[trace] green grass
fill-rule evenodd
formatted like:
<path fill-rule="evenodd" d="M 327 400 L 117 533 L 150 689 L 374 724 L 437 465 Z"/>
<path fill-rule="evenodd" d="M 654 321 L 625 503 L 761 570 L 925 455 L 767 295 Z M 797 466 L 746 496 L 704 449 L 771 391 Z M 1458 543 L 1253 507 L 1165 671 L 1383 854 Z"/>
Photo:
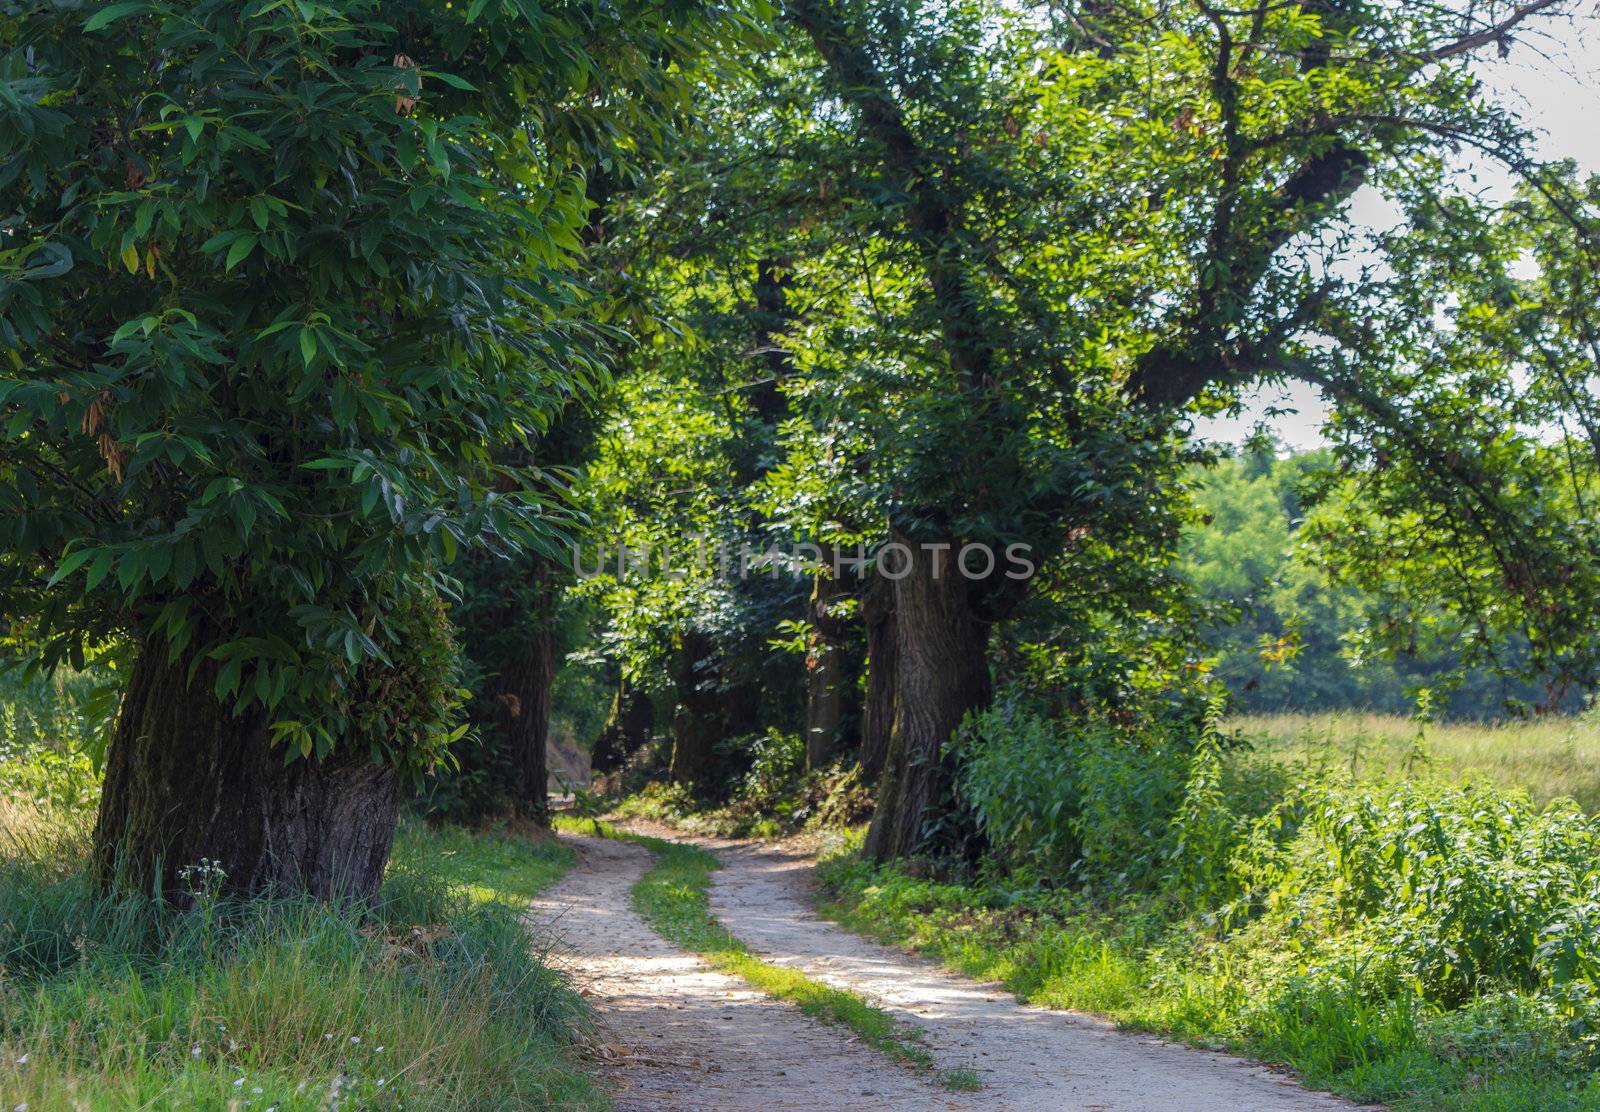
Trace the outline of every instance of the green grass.
<path fill-rule="evenodd" d="M 711 915 L 707 906 L 710 875 L 719 865 L 714 855 L 697 847 L 586 821 L 566 824 L 572 831 L 628 839 L 653 851 L 658 862 L 636 883 L 631 896 L 634 908 L 662 937 L 702 957 L 714 968 L 740 977 L 763 994 L 795 1004 L 804 1014 L 825 1022 L 845 1026 L 874 1048 L 902 1064 L 924 1069 L 933 1067 L 933 1056 L 919 1043 L 920 1032 L 852 992 L 818 982 L 796 970 L 767 963 L 752 955 L 746 946 Z"/>
<path fill-rule="evenodd" d="M 1572 797 L 1589 814 L 1600 812 L 1600 720 L 1587 716 L 1493 723 L 1452 722 L 1428 724 L 1420 753 L 1415 749 L 1416 725 L 1405 717 L 1357 712 L 1324 714 L 1275 714 L 1238 717 L 1225 723 L 1226 730 L 1240 732 L 1263 758 L 1282 763 L 1302 763 L 1354 770 L 1358 776 L 1419 775 L 1446 783 L 1481 777 L 1502 788 L 1522 788 L 1538 803 Z"/>
<path fill-rule="evenodd" d="M 406 823 L 398 832 L 389 868 L 391 873 L 398 871 L 433 873 L 474 902 L 497 900 L 520 905 L 533 899 L 566 873 L 577 860 L 573 850 L 549 836 L 531 830 L 528 835 L 471 830 L 453 826 L 426 826 L 420 823 Z"/>
<path fill-rule="evenodd" d="M 981 1077 L 975 1069 L 967 1068 L 956 1068 L 944 1071 L 940 1078 L 940 1084 L 951 1091 L 964 1092 L 979 1091 L 982 1087 Z"/>
<path fill-rule="evenodd" d="M 49 805 L 74 794 L 39 790 L 40 775 L 24 775 L 16 753 L 0 764 L 0 815 L 9 821 L 0 838 L 0 1109 L 26 1104 L 31 1112 L 207 1108 L 282 1112 L 339 1109 L 501 1110 L 601 1108 L 608 1102 L 586 1074 L 575 1047 L 590 1025 L 586 1004 L 532 951 L 517 906 L 571 865 L 571 852 L 553 842 L 408 825 L 401 832 L 379 904 L 370 917 L 306 900 L 237 902 L 205 897 L 190 911 L 97 893 L 83 873 L 87 808 Z"/>
<path fill-rule="evenodd" d="M 1585 1087 L 1589 1075 L 1572 1062 L 1573 1045 L 1560 1026 L 1530 999 L 1509 994 L 1491 996 L 1450 1013 L 1433 1010 L 1408 998 L 1377 1000 L 1327 984 L 1309 983 L 1262 995 L 1224 961 L 1206 960 L 1208 931 L 1203 923 L 1171 920 L 1165 910 L 1133 901 L 1102 907 L 1064 893 L 1020 895 L 994 887 L 942 884 L 841 856 L 823 864 L 828 896 L 821 912 L 853 930 L 899 946 L 912 946 L 975 978 L 1000 981 L 1021 999 L 1048 1006 L 1102 1014 L 1129 1028 L 1160 1033 L 1207 1047 L 1231 1050 L 1288 1066 L 1311 1085 L 1365 1101 L 1383 1101 L 1398 1112 L 1545 1112 L 1600 1109 L 1600 1089 Z"/>

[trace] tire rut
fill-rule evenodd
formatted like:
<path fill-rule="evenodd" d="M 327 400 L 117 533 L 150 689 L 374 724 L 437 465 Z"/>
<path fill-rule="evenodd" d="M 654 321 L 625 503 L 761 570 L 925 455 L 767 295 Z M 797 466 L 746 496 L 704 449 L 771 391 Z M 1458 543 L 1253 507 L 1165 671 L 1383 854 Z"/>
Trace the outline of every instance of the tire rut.
<path fill-rule="evenodd" d="M 579 862 L 559 883 L 529 906 L 526 917 L 537 940 L 549 946 L 551 959 L 594 1004 L 601 1027 L 599 1050 L 602 1078 L 617 1095 L 617 1112 L 763 1112 L 767 1110 L 823 1110 L 891 1112 L 973 1108 L 969 1101 L 951 1098 L 929 1080 L 893 1065 L 844 1030 L 817 1023 L 792 1006 L 763 996 L 738 978 L 718 972 L 659 937 L 631 907 L 630 889 L 653 863 L 653 854 L 637 844 L 606 839 L 562 836 L 579 854 Z"/>
<path fill-rule="evenodd" d="M 984 1088 L 963 1096 L 970 1108 L 1015 1112 L 1332 1112 L 1359 1107 L 1325 1093 L 1310 1091 L 1265 1066 L 1233 1056 L 1200 1050 L 1121 1030 L 1096 1017 L 1018 1003 L 1004 988 L 954 975 L 925 960 L 877 944 L 822 919 L 810 908 L 810 858 L 751 843 L 681 838 L 717 852 L 724 866 L 712 876 L 710 910 L 753 951 L 770 963 L 797 968 L 816 980 L 854 991 L 923 1027 L 941 1069 L 970 1068 L 978 1073 Z"/>

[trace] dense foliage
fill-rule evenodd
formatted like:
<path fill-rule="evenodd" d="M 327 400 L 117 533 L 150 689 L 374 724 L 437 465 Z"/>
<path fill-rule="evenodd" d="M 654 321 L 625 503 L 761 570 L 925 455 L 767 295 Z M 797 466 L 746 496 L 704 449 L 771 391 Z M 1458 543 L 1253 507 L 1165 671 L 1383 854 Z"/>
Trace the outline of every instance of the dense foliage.
<path fill-rule="evenodd" d="M 582 325 L 559 319 L 575 294 L 558 272 L 584 210 L 579 149 L 560 110 L 529 120 L 523 97 L 560 106 L 589 75 L 524 14 L 482 4 L 446 17 L 424 6 L 128 3 L 90 14 L 66 7 L 31 9 L 8 29 L 5 343 L 13 358 L 5 405 L 5 611 L 27 625 L 45 665 L 74 660 L 103 639 L 160 637 L 156 651 L 217 659 L 217 697 L 270 707 L 291 744 L 307 754 L 336 744 L 347 724 L 327 694 L 330 658 L 384 657 L 379 635 L 394 605 L 487 528 L 514 540 L 540 536 L 537 498 L 497 496 L 485 438 L 535 435 L 551 402 L 597 372 L 581 348 Z M 392 760 L 427 760 L 429 749 L 406 746 Z"/>
<path fill-rule="evenodd" d="M 1006 701 L 971 723 L 962 740 L 961 794 L 989 834 L 995 857 L 977 875 L 949 884 L 841 857 L 827 871 L 847 921 L 900 941 L 916 941 L 981 976 L 1004 978 L 1013 989 L 1046 1003 L 1086 1008 L 1209 1042 L 1218 1040 L 1292 1064 L 1317 1083 L 1401 1108 L 1590 1108 L 1596 1095 L 1581 1083 L 1600 1046 L 1600 944 L 1589 916 L 1600 882 L 1594 863 L 1600 828 L 1568 801 L 1537 809 L 1519 792 L 1479 782 L 1453 786 L 1426 779 L 1353 779 L 1339 766 L 1268 764 L 1213 737 L 1162 736 L 1103 725 L 1070 733 Z"/>
<path fill-rule="evenodd" d="M 0 21 L 0 200 L 9 239 L 0 255 L 0 345 L 7 359 L 0 395 L 0 600 L 9 647 L 41 671 L 115 657 L 126 691 L 110 753 L 97 856 L 105 873 L 172 880 L 173 857 L 226 856 L 246 887 L 374 888 L 393 825 L 394 775 L 425 772 L 457 735 L 452 639 L 434 600 L 453 591 L 447 571 L 462 549 L 486 547 L 499 559 L 555 550 L 561 519 L 533 451 L 559 411 L 605 379 L 601 351 L 617 339 L 578 273 L 590 181 L 670 126 L 686 101 L 679 63 L 747 26 L 743 11 L 695 6 L 550 7 L 490 2 L 184 3 L 136 0 L 93 7 L 22 5 Z M 327 852 L 362 865 L 319 866 L 314 845 L 338 836 L 353 844 Z M 306 764 L 276 772 L 286 755 Z"/>

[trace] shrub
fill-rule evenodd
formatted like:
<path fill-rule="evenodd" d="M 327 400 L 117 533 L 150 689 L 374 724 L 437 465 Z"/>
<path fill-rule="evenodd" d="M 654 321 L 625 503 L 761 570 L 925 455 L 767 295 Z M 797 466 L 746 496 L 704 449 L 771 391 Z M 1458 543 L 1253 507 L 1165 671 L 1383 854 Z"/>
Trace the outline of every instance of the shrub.
<path fill-rule="evenodd" d="M 917 908 L 933 935 L 947 929 L 1005 941 L 1003 968 L 1031 968 L 1028 992 L 1072 974 L 1117 988 L 1087 1001 L 1138 1015 L 1140 986 L 1174 1002 L 1161 1022 L 1228 1032 L 1329 1075 L 1427 1038 L 1434 1057 L 1472 1059 L 1506 1053 L 1502 1044 L 1538 1043 L 1541 1060 L 1587 1061 L 1600 1051 L 1600 825 L 1568 800 L 1537 808 L 1525 795 L 1480 784 L 1354 781 L 1346 772 L 1257 762 L 1212 730 L 1175 738 L 1099 723 L 1049 722 L 1008 701 L 967 722 L 957 744 L 961 789 L 1002 865 L 977 892 L 917 888 Z M 1101 931 L 1084 917 L 1105 912 L 1115 920 L 1123 958 L 1095 966 Z M 1318 1061 L 1306 1060 L 1304 1041 L 1317 1031 Z M 912 909 L 887 903 L 880 910 L 895 917 Z M 1431 1022 L 1435 1015 L 1458 1015 L 1459 1023 Z M 1081 988 L 1065 999 L 1085 1007 Z M 1560 1054 L 1547 1047 L 1559 1028 Z M 1030 926 L 1012 936 L 1019 914 Z"/>
<path fill-rule="evenodd" d="M 1305 967 L 1316 975 L 1355 962 L 1364 969 L 1368 992 L 1407 992 L 1442 1005 L 1457 1006 L 1489 990 L 1506 987 L 1542 993 L 1580 1032 L 1600 1032 L 1600 920 L 1593 909 L 1600 905 L 1600 826 L 1568 802 L 1537 809 L 1526 797 L 1477 784 L 1463 786 L 1365 785 L 1332 779 L 1306 785 L 1293 805 L 1299 820 L 1279 852 L 1276 876 L 1256 875 L 1268 882 L 1258 893 L 1270 921 L 1287 927 L 1310 957 Z"/>
<path fill-rule="evenodd" d="M 1266 798 L 1258 791 L 1234 793 L 1239 777 L 1224 785 L 1223 740 L 1207 727 L 1189 738 L 1164 730 L 1131 728 L 1098 721 L 1064 723 L 1043 718 L 1016 701 L 1003 700 L 990 710 L 968 718 L 954 746 L 963 801 L 972 809 L 994 852 L 1009 869 L 1026 869 L 1048 883 L 1085 886 L 1108 891 L 1150 890 L 1166 875 L 1177 879 L 1175 887 L 1209 892 L 1220 885 L 1234 843 L 1244 836 L 1244 820 L 1233 812 L 1235 802 L 1248 806 L 1247 816 L 1266 809 Z"/>
<path fill-rule="evenodd" d="M 737 795 L 748 798 L 765 798 L 775 796 L 794 788 L 804 774 L 805 754 L 804 742 L 799 734 L 783 732 L 770 727 L 765 734 L 752 736 L 746 741 L 751 763 L 738 790 Z"/>

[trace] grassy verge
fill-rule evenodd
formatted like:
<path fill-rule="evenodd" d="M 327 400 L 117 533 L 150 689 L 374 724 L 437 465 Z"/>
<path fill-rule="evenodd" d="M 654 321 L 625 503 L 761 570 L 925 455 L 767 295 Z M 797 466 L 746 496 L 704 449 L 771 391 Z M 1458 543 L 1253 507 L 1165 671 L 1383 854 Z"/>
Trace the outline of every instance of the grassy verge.
<path fill-rule="evenodd" d="M 551 842 L 410 827 L 403 830 L 378 906 L 369 917 L 303 900 L 236 902 L 208 895 L 200 881 L 198 905 L 190 911 L 97 893 L 82 874 L 84 814 L 51 814 L 33 790 L 9 796 L 3 814 L 16 821 L 0 839 L 0 1108 L 31 1111 L 209 1108 L 283 1112 L 340 1109 L 498 1110 L 599 1108 L 607 1103 L 581 1067 L 572 1045 L 589 1021 L 583 1001 L 531 951 L 516 904 L 568 866 L 571 853 Z M 25 778 L 0 775 L 0 796 Z"/>
<path fill-rule="evenodd" d="M 1322 985 L 1288 983 L 1279 993 L 1256 995 L 1223 963 L 1195 956 L 1216 946 L 1200 942 L 1208 932 L 1202 923 L 1178 922 L 1154 905 L 1094 906 L 1063 893 L 1019 895 L 996 886 L 942 884 L 843 856 L 824 863 L 825 916 L 884 942 L 917 948 L 970 976 L 1003 983 L 1022 999 L 1048 1006 L 1100 1013 L 1124 1025 L 1288 1065 L 1312 1085 L 1365 1101 L 1384 1101 L 1399 1112 L 1442 1109 L 1484 1112 L 1600 1109 L 1600 1092 L 1585 1086 L 1589 1075 L 1571 1059 L 1572 1044 L 1561 1027 L 1527 998 L 1506 992 L 1453 1011 L 1434 1010 L 1404 997 L 1384 1001 Z"/>
<path fill-rule="evenodd" d="M 933 1066 L 932 1054 L 917 1042 L 918 1033 L 857 994 L 818 982 L 798 971 L 761 961 L 711 915 L 708 908 L 709 875 L 719 866 L 714 855 L 697 847 L 625 831 L 612 826 L 585 821 L 571 823 L 570 830 L 632 840 L 656 853 L 657 862 L 632 889 L 633 906 L 657 932 L 675 944 L 704 958 L 714 968 L 740 977 L 764 994 L 795 1004 L 803 1013 L 822 1021 L 845 1026 L 872 1047 L 903 1064 L 925 1069 Z"/>

